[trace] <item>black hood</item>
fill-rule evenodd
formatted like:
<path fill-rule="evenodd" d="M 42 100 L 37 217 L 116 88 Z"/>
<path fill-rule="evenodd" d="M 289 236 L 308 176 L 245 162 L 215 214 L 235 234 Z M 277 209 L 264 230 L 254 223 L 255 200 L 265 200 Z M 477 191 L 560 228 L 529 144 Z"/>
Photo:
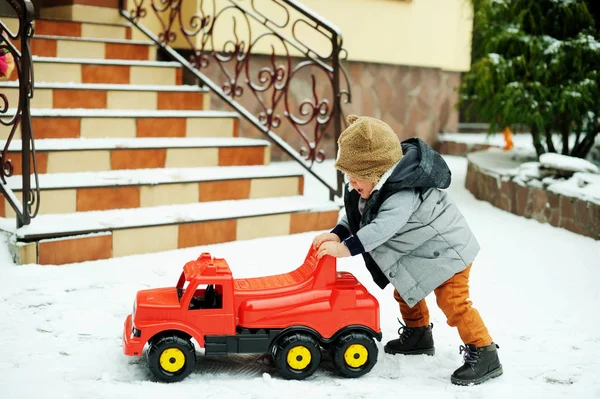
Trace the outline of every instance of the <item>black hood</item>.
<path fill-rule="evenodd" d="M 393 187 L 396 190 L 403 188 L 437 188 L 444 189 L 450 186 L 451 178 L 451 172 L 448 166 L 441 156 L 422 140 L 418 138 L 411 138 L 402 142 L 403 157 L 395 168 L 390 176 L 384 184 L 388 189 Z"/>

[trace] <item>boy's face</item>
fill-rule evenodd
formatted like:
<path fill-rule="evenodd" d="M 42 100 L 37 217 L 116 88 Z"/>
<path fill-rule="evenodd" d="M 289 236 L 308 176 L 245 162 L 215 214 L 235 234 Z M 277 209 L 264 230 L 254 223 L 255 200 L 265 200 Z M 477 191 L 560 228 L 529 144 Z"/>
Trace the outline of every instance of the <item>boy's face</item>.
<path fill-rule="evenodd" d="M 356 190 L 363 199 L 367 199 L 369 198 L 374 187 L 374 184 L 368 181 L 357 178 L 352 176 L 348 176 L 350 185 Z"/>

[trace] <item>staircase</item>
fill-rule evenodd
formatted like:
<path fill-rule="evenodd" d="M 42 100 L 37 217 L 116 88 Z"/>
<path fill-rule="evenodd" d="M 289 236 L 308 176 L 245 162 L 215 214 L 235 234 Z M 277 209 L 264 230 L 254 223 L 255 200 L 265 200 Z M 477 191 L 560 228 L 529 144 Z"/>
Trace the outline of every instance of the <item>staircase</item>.
<path fill-rule="evenodd" d="M 182 85 L 182 69 L 179 63 L 156 61 L 156 46 L 151 42 L 132 40 L 132 27 L 113 9 L 105 9 L 94 22 L 93 12 L 81 13 L 88 6 L 73 5 L 60 7 L 76 20 L 37 19 L 31 46 L 34 57 L 35 89 L 31 110 L 41 197 L 39 215 L 28 225 L 17 230 L 14 212 L 6 199 L 0 198 L 0 229 L 14 236 L 13 250 L 17 263 L 62 264 L 89 261 L 232 241 L 329 229 L 336 224 L 339 207 L 325 198 L 315 201 L 304 196 L 304 179 L 300 168 L 283 168 L 270 162 L 271 143 L 265 140 L 238 137 L 239 114 L 210 110 L 210 93 L 196 86 Z M 15 166 L 14 175 L 8 179 L 8 185 L 19 198 L 21 190 L 21 141 L 14 137 L 9 148 L 9 157 Z M 8 96 L 9 106 L 18 102 L 18 84 L 15 70 L 10 81 L 0 83 L 0 92 Z M 18 19 L 1 18 L 12 31 L 17 31 Z M 2 128 L 0 139 L 6 141 L 9 129 Z"/>

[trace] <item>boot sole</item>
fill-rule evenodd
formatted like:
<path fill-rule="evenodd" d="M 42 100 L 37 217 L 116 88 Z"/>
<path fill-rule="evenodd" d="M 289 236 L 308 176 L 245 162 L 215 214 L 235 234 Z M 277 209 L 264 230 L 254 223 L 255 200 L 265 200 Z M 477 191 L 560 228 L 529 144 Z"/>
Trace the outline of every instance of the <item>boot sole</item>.
<path fill-rule="evenodd" d="M 394 354 L 411 355 L 424 355 L 433 356 L 435 353 L 435 348 L 425 349 L 416 350 L 410 351 L 398 351 L 391 349 L 386 346 L 384 348 L 385 353 L 391 354 L 396 355 Z"/>
<path fill-rule="evenodd" d="M 462 386 L 478 385 L 490 379 L 499 377 L 503 374 L 503 370 L 502 365 L 496 369 L 477 379 L 471 380 L 464 380 L 458 379 L 452 376 L 451 375 L 451 380 L 452 384 Z"/>

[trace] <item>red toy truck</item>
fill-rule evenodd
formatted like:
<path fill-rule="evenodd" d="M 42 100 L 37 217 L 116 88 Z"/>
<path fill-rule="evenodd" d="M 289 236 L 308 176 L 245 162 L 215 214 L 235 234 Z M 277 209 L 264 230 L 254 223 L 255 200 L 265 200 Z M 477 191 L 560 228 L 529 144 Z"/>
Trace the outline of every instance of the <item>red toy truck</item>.
<path fill-rule="evenodd" d="M 196 354 L 192 338 L 205 349 L 205 356 L 225 355 L 235 353 L 266 353 L 270 355 L 281 376 L 287 379 L 303 379 L 311 375 L 319 365 L 322 348 L 329 351 L 336 370 L 344 377 L 358 377 L 369 372 L 377 361 L 378 351 L 374 339 L 381 340 L 378 302 L 354 276 L 347 272 L 336 272 L 336 258 L 326 256 L 318 261 L 312 248 L 302 266 L 289 273 L 256 278 L 234 279 L 226 261 L 203 252 L 197 260 L 186 263 L 176 287 L 141 290 L 137 294 L 132 313 L 126 318 L 123 335 L 123 350 L 126 355 L 141 356 L 146 343 L 149 368 L 158 380 L 169 382 L 180 381 L 191 373 L 196 363 Z"/>

